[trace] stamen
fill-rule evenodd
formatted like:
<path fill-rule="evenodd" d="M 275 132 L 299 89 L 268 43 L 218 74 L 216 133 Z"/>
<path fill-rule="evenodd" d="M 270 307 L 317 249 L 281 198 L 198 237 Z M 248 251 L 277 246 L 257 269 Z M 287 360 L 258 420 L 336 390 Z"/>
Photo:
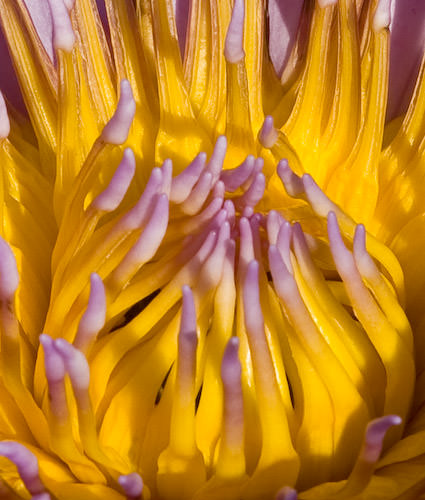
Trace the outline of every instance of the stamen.
<path fill-rule="evenodd" d="M 246 217 L 241 217 L 239 224 L 240 239 L 239 262 L 239 268 L 240 278 L 244 279 L 243 278 L 246 267 L 250 261 L 255 260 L 252 231 L 249 221 Z"/>
<path fill-rule="evenodd" d="M 325 8 L 325 7 L 337 4 L 338 0 L 318 0 L 319 7 L 321 8 Z"/>
<path fill-rule="evenodd" d="M 122 145 L 127 139 L 128 135 L 136 110 L 136 104 L 134 100 L 130 82 L 123 78 L 120 85 L 120 96 L 115 113 L 103 129 L 101 137 L 104 142 L 114 145 Z"/>
<path fill-rule="evenodd" d="M 271 210 L 267 216 L 267 231 L 269 243 L 271 245 L 277 245 L 277 239 L 281 225 L 282 225 L 283 219 L 281 215 L 275 210 Z"/>
<path fill-rule="evenodd" d="M 224 199 L 225 191 L 225 187 L 224 182 L 223 182 L 220 180 L 215 183 L 214 188 L 212 192 L 212 196 L 215 198 L 220 198 Z"/>
<path fill-rule="evenodd" d="M 0 92 L 0 140 L 3 139 L 7 138 L 10 132 L 10 122 L 5 102 L 4 97 L 1 91 Z"/>
<path fill-rule="evenodd" d="M 261 200 L 264 194 L 266 182 L 265 175 L 261 172 L 256 175 L 247 191 L 241 196 L 239 200 L 235 200 L 236 205 L 241 207 L 248 206 L 255 207 Z"/>
<path fill-rule="evenodd" d="M 191 193 L 183 203 L 182 202 L 181 208 L 184 213 L 190 215 L 195 215 L 201 208 L 207 198 L 210 191 L 212 187 L 213 177 L 212 173 L 208 171 L 204 171 L 200 177 L 196 185 L 193 189 Z"/>
<path fill-rule="evenodd" d="M 126 284 L 142 265 L 153 257 L 157 250 L 164 236 L 167 229 L 169 213 L 169 205 L 167 196 L 163 193 L 158 198 L 152 213 L 147 224 L 138 240 L 113 272 L 107 279 L 108 285 L 111 284 L 114 290 L 120 289 Z"/>
<path fill-rule="evenodd" d="M 170 159 L 166 159 L 163 163 L 161 168 L 163 175 L 162 187 L 161 192 L 165 194 L 169 197 L 171 191 L 173 166 L 172 162 Z"/>
<path fill-rule="evenodd" d="M 373 31 L 377 32 L 390 27 L 391 22 L 391 0 L 379 0 L 373 19 Z"/>
<path fill-rule="evenodd" d="M 207 170 L 213 175 L 212 184 L 216 182 L 220 176 L 222 169 L 227 149 L 227 140 L 225 135 L 218 137 L 218 138 L 215 144 L 213 152 L 207 166 Z"/>
<path fill-rule="evenodd" d="M 280 490 L 277 494 L 275 498 L 275 500 L 297 500 L 298 496 L 297 491 L 290 487 L 286 486 Z"/>
<path fill-rule="evenodd" d="M 60 338 L 54 341 L 54 347 L 62 359 L 66 371 L 69 375 L 74 392 L 75 392 L 77 401 L 80 402 L 78 396 L 80 394 L 88 389 L 90 380 L 90 370 L 86 359 L 83 353 L 76 348 L 64 339 Z"/>
<path fill-rule="evenodd" d="M 277 168 L 277 172 L 288 194 L 293 197 L 298 197 L 305 192 L 304 185 L 302 179 L 295 174 L 289 166 L 288 162 L 285 158 L 279 161 Z"/>
<path fill-rule="evenodd" d="M 101 278 L 96 273 L 92 273 L 90 277 L 90 293 L 87 308 L 80 321 L 77 333 L 73 343 L 75 347 L 85 353 L 87 353 L 90 346 L 96 335 L 103 327 L 105 323 L 106 307 L 106 302 L 104 286 Z"/>
<path fill-rule="evenodd" d="M 52 17 L 53 27 L 53 46 L 55 50 L 62 50 L 65 52 L 71 52 L 75 43 L 75 35 L 72 26 L 67 6 L 63 0 L 48 0 L 49 2 Z"/>
<path fill-rule="evenodd" d="M 96 197 L 92 203 L 93 208 L 101 211 L 110 212 L 116 209 L 122 201 L 128 189 L 135 172 L 136 167 L 134 153 L 130 148 L 126 148 L 123 153 L 123 157 L 114 174 L 107 188 L 100 194 Z"/>
<path fill-rule="evenodd" d="M 140 499 L 142 494 L 143 488 L 143 481 L 138 473 L 134 472 L 134 473 L 119 476 L 118 481 L 124 491 L 126 495 L 128 500 L 136 500 Z"/>
<path fill-rule="evenodd" d="M 195 158 L 181 173 L 172 179 L 172 182 L 170 196 L 170 201 L 178 204 L 183 202 L 190 194 L 193 188 L 198 181 L 201 174 L 205 166 L 207 157 L 206 153 L 200 152 Z"/>
<path fill-rule="evenodd" d="M 237 167 L 233 169 L 226 170 L 222 172 L 220 178 L 224 182 L 227 192 L 233 192 L 244 184 L 248 180 L 252 173 L 254 168 L 255 161 L 255 157 L 252 155 L 248 155 L 244 161 Z"/>
<path fill-rule="evenodd" d="M 238 356 L 239 340 L 237 337 L 231 337 L 227 344 L 223 357 L 221 367 L 221 377 L 223 385 L 223 423 L 219 454 L 216 467 L 216 472 L 219 476 L 228 478 L 235 477 L 239 477 L 245 474 L 244 437 L 244 410 L 241 380 L 241 364 Z"/>
<path fill-rule="evenodd" d="M 319 216 L 326 217 L 330 210 L 336 211 L 338 209 L 334 203 L 330 201 L 314 180 L 312 176 L 308 174 L 304 174 L 302 177 L 302 181 L 306 195 L 313 209 Z"/>
<path fill-rule="evenodd" d="M 276 245 L 281 255 L 287 269 L 291 274 L 293 273 L 290 252 L 290 246 L 292 235 L 292 227 L 290 223 L 284 220 L 281 225 L 278 233 Z"/>
<path fill-rule="evenodd" d="M 245 53 L 243 47 L 244 20 L 245 14 L 245 9 L 244 0 L 235 0 L 232 12 L 231 20 L 227 32 L 224 53 L 226 60 L 230 63 L 235 64 L 241 61 L 245 57 Z"/>
<path fill-rule="evenodd" d="M 383 417 L 373 420 L 368 424 L 365 432 L 364 441 L 355 465 L 344 488 L 337 494 L 347 496 L 354 496 L 362 491 L 370 481 L 381 454 L 385 436 L 389 428 L 393 426 L 397 426 L 401 424 L 402 420 L 398 415 L 388 415 Z"/>
<path fill-rule="evenodd" d="M 8 302 L 12 301 L 17 288 L 19 284 L 19 273 L 18 271 L 15 257 L 10 247 L 4 239 L 0 235 L 0 301 Z"/>
<path fill-rule="evenodd" d="M 180 328 L 178 339 L 178 349 L 170 429 L 170 437 L 169 446 L 160 455 L 158 461 L 158 488 L 161 497 L 169 499 L 174 498 L 191 498 L 193 494 L 206 480 L 206 473 L 203 457 L 196 445 L 195 428 L 195 410 L 196 388 L 195 384 L 196 370 L 196 353 L 198 341 L 195 303 L 191 289 L 185 284 L 182 288 L 183 299 Z"/>
<path fill-rule="evenodd" d="M 61 356 L 55 348 L 53 339 L 48 334 L 40 334 L 40 343 L 42 344 L 44 351 L 44 358 L 45 372 L 48 384 L 50 406 L 53 414 L 61 421 L 67 420 L 68 414 L 68 409 L 64 385 L 65 369 L 65 365 Z"/>
<path fill-rule="evenodd" d="M 141 196 L 136 204 L 121 220 L 119 223 L 119 227 L 123 232 L 133 230 L 143 226 L 149 217 L 154 205 L 156 201 L 156 196 L 161 188 L 163 183 L 163 174 L 162 169 L 155 167 L 152 171 L 148 182 Z"/>
<path fill-rule="evenodd" d="M 39 474 L 38 460 L 33 453 L 20 443 L 9 441 L 2 441 L 0 444 L 0 455 L 5 457 L 12 461 L 16 466 L 19 474 L 25 486 L 32 495 L 38 495 L 44 493 L 45 489 L 40 479 Z"/>
<path fill-rule="evenodd" d="M 258 138 L 262 146 L 269 149 L 272 148 L 277 140 L 278 136 L 277 130 L 274 127 L 274 122 L 272 116 L 269 115 L 265 117 L 263 125 L 258 134 Z"/>

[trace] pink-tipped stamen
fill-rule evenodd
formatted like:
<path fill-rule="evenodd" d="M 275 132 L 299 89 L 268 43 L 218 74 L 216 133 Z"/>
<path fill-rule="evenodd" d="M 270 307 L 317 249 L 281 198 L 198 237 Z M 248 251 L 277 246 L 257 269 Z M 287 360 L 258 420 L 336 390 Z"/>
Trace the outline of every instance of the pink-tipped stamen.
<path fill-rule="evenodd" d="M 302 179 L 295 174 L 291 169 L 286 158 L 279 161 L 277 168 L 277 172 L 288 194 L 293 197 L 298 197 L 304 193 L 304 185 Z"/>
<path fill-rule="evenodd" d="M 19 475 L 28 491 L 33 495 L 37 495 L 45 493 L 45 489 L 40 479 L 39 474 L 38 460 L 34 454 L 24 446 L 19 443 L 11 441 L 2 441 L 0 444 L 0 456 L 6 457 L 16 465 Z"/>
<path fill-rule="evenodd" d="M 89 347 L 98 333 L 103 327 L 105 323 L 106 311 L 106 302 L 105 291 L 102 279 L 95 273 L 92 273 L 90 277 L 90 293 L 87 307 L 85 312 L 80 320 L 76 336 L 73 343 L 75 347 L 85 353 L 87 353 Z"/>
<path fill-rule="evenodd" d="M 136 109 L 136 105 L 129 80 L 123 79 L 120 85 L 120 96 L 115 113 L 103 129 L 101 137 L 104 142 L 114 145 L 122 145 L 127 139 L 131 125 L 133 121 Z"/>
<path fill-rule="evenodd" d="M 65 52 L 71 52 L 75 43 L 76 38 L 72 26 L 67 6 L 64 0 L 48 0 L 49 2 L 53 25 L 53 46 L 55 50 L 62 50 Z"/>
<path fill-rule="evenodd" d="M 170 201 L 174 203 L 183 203 L 191 193 L 193 188 L 198 181 L 201 174 L 205 167 L 207 156 L 205 152 L 200 152 L 195 158 L 181 173 L 172 179 L 172 182 L 170 196 Z"/>
<path fill-rule="evenodd" d="M 134 472 L 129 474 L 119 476 L 118 482 L 124 491 L 125 495 L 126 495 L 128 500 L 136 500 L 140 499 L 143 491 L 143 481 L 141 477 L 138 473 Z"/>
<path fill-rule="evenodd" d="M 222 172 L 220 178 L 224 182 L 227 192 L 233 192 L 240 187 L 248 180 L 252 173 L 254 168 L 255 161 L 255 157 L 252 155 L 248 155 L 244 161 L 237 167 L 233 169 L 226 170 Z"/>
<path fill-rule="evenodd" d="M 243 47 L 245 9 L 244 0 L 235 0 L 232 12 L 231 20 L 226 35 L 224 53 L 226 60 L 230 63 L 235 64 L 241 61 L 245 57 L 245 53 Z"/>
<path fill-rule="evenodd" d="M 266 116 L 258 135 L 258 138 L 262 146 L 269 149 L 273 147 L 276 142 L 278 138 L 278 133 L 274 126 L 274 121 L 271 115 Z"/>
<path fill-rule="evenodd" d="M 123 153 L 123 157 L 114 174 L 107 188 L 95 198 L 92 204 L 92 207 L 100 211 L 110 212 L 116 209 L 122 201 L 127 191 L 134 176 L 136 166 L 134 154 L 130 148 L 126 148 Z"/>

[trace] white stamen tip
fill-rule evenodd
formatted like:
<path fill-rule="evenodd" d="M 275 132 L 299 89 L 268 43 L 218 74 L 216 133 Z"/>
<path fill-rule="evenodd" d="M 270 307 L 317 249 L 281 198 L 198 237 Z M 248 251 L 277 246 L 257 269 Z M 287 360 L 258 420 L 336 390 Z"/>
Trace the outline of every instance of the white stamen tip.
<path fill-rule="evenodd" d="M 391 22 L 391 0 L 379 0 L 373 19 L 373 31 L 377 32 L 389 27 Z"/>
<path fill-rule="evenodd" d="M 19 275 L 16 262 L 15 257 L 9 245 L 4 239 L 0 237 L 0 300 L 11 300 L 13 297 L 19 283 Z"/>
<path fill-rule="evenodd" d="M 71 52 L 75 42 L 75 35 L 72 26 L 68 10 L 68 4 L 71 2 L 66 2 L 63 0 L 49 0 L 53 24 L 53 45 L 56 50 L 62 50 L 66 52 Z"/>
<path fill-rule="evenodd" d="M 244 25 L 245 9 L 244 0 L 235 0 L 225 42 L 224 54 L 227 61 L 233 64 L 240 62 L 245 56 L 243 48 L 243 39 Z"/>
<path fill-rule="evenodd" d="M 339 0 L 318 0 L 318 3 L 320 8 L 324 8 L 329 6 L 337 4 L 337 1 Z"/>
<path fill-rule="evenodd" d="M 126 495 L 129 499 L 140 497 L 142 493 L 143 489 L 143 481 L 138 473 L 130 473 L 132 474 L 122 475 L 118 477 L 118 482 L 123 489 Z"/>
<path fill-rule="evenodd" d="M 101 136 L 104 141 L 110 144 L 119 145 L 124 143 L 127 139 L 128 135 L 136 110 L 136 104 L 134 100 L 130 82 L 124 78 L 120 85 L 120 95 L 116 111 L 104 128 Z"/>
<path fill-rule="evenodd" d="M 262 127 L 258 134 L 258 138 L 263 147 L 268 148 L 272 148 L 276 142 L 278 137 L 278 133 L 274 126 L 273 116 L 266 116 Z"/>
<path fill-rule="evenodd" d="M 0 90 L 0 140 L 5 138 L 9 136 L 10 130 L 10 123 L 6 105 L 5 102 L 2 92 Z"/>
<path fill-rule="evenodd" d="M 123 154 L 123 157 L 107 188 L 94 200 L 92 206 L 96 209 L 100 211 L 110 212 L 114 210 L 119 206 L 127 191 L 135 172 L 135 159 L 133 151 L 129 148 L 126 148 Z"/>

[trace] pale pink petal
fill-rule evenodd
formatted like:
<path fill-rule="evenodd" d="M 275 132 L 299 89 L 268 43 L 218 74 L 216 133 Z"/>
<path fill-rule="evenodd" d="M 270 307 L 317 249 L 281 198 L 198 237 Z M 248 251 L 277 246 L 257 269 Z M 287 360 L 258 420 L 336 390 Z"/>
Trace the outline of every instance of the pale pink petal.
<path fill-rule="evenodd" d="M 393 118 L 406 110 L 414 85 L 425 46 L 425 0 L 393 0 L 393 11 L 391 27 L 390 83 L 389 90 L 389 101 L 387 115 L 389 119 Z"/>

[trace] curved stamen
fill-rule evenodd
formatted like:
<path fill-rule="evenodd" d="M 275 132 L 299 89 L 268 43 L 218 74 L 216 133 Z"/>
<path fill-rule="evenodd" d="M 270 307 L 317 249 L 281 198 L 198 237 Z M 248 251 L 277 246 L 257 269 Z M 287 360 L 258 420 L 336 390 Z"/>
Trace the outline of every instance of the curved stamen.
<path fill-rule="evenodd" d="M 255 157 L 252 155 L 248 155 L 244 161 L 237 167 L 233 169 L 226 170 L 222 172 L 220 178 L 224 182 L 227 192 L 233 192 L 244 184 L 249 178 L 252 174 L 254 167 L 255 161 Z"/>
<path fill-rule="evenodd" d="M 38 460 L 34 454 L 24 446 L 19 443 L 11 441 L 2 441 L 0 444 L 0 456 L 4 456 L 10 460 L 16 465 L 19 475 L 28 491 L 33 495 L 37 495 L 45 493 L 45 489 L 40 479 L 39 474 Z"/>
<path fill-rule="evenodd" d="M 136 109 L 136 105 L 129 80 L 123 79 L 120 84 L 120 95 L 116 110 L 113 116 L 105 126 L 102 131 L 101 138 L 104 142 L 114 145 L 121 145 L 126 141 L 133 121 Z"/>
<path fill-rule="evenodd" d="M 125 148 L 122 159 L 115 172 L 107 188 L 94 199 L 92 203 L 92 207 L 101 211 L 110 212 L 116 209 L 122 201 L 128 189 L 135 172 L 136 167 L 134 153 L 130 148 Z"/>
<path fill-rule="evenodd" d="M 161 169 L 163 174 L 163 178 L 161 192 L 167 195 L 168 199 L 169 198 L 171 190 L 172 184 L 172 179 L 173 165 L 171 160 L 169 159 L 165 159 L 161 167 Z"/>
<path fill-rule="evenodd" d="M 222 170 L 225 157 L 227 149 L 227 137 L 223 135 L 218 137 L 216 142 L 214 148 L 213 152 L 207 166 L 207 170 L 213 175 L 212 184 L 213 184 L 217 181 L 220 176 Z"/>
<path fill-rule="evenodd" d="M 283 222 L 282 216 L 276 210 L 271 210 L 267 215 L 267 230 L 268 240 L 270 245 L 277 245 L 277 239 L 279 232 L 281 226 Z"/>
<path fill-rule="evenodd" d="M 262 146 L 269 149 L 273 147 L 278 137 L 278 133 L 274 126 L 274 121 L 272 116 L 269 115 L 265 117 L 262 127 L 259 131 L 258 138 Z"/>
<path fill-rule="evenodd" d="M 261 200 L 264 194 L 266 183 L 265 175 L 261 172 L 256 175 L 247 191 L 238 199 L 240 200 L 235 200 L 236 205 L 241 207 L 248 206 L 255 207 Z"/>
<path fill-rule="evenodd" d="M 86 392 L 89 386 L 90 380 L 90 371 L 87 360 L 84 354 L 64 339 L 60 338 L 54 341 L 54 347 L 59 355 L 61 356 L 65 369 L 69 376 L 79 407 L 81 402 L 79 396 L 79 395 Z"/>
<path fill-rule="evenodd" d="M 2 92 L 0 90 L 0 140 L 7 138 L 10 132 L 10 122 L 4 97 Z"/>
<path fill-rule="evenodd" d="M 142 479 L 138 473 L 134 472 L 126 475 L 122 475 L 118 477 L 118 482 L 123 489 L 126 495 L 128 500 L 137 500 L 141 498 L 142 493 L 144 485 Z"/>
<path fill-rule="evenodd" d="M 304 185 L 302 179 L 295 174 L 289 166 L 288 162 L 285 158 L 279 161 L 277 168 L 277 172 L 288 194 L 293 197 L 298 197 L 305 192 Z"/>
<path fill-rule="evenodd" d="M 245 57 L 245 53 L 243 47 L 244 22 L 245 14 L 245 9 L 244 0 L 235 0 L 232 12 L 231 20 L 226 35 L 224 53 L 226 60 L 230 63 L 235 64 L 241 61 Z"/>
<path fill-rule="evenodd" d="M 339 494 L 354 496 L 362 491 L 369 482 L 382 452 L 383 442 L 389 427 L 401 425 L 402 419 L 396 415 L 388 415 L 383 417 L 372 420 L 367 426 L 362 447 L 360 451 L 355 465 L 348 479 L 346 484 Z"/>
<path fill-rule="evenodd" d="M 182 172 L 172 179 L 171 191 L 170 194 L 170 201 L 178 204 L 183 202 L 190 194 L 193 188 L 198 181 L 201 174 L 206 164 L 207 154 L 201 151 L 195 158 Z"/>
<path fill-rule="evenodd" d="M 199 211 L 206 200 L 208 196 L 213 185 L 213 174 L 208 171 L 204 171 L 201 175 L 198 181 L 188 197 L 186 199 L 181 205 L 181 208 L 184 213 L 188 215 L 194 215 Z"/>
<path fill-rule="evenodd" d="M 76 336 L 73 343 L 75 347 L 85 353 L 87 353 L 90 346 L 98 332 L 102 329 L 105 323 L 106 307 L 106 302 L 105 291 L 102 279 L 95 273 L 92 273 L 90 277 L 90 292 L 88 304 L 85 312 L 80 320 Z"/>
<path fill-rule="evenodd" d="M 76 40 L 68 10 L 68 1 L 66 4 L 64 0 L 48 0 L 49 2 L 52 17 L 53 27 L 53 46 L 55 50 L 62 50 L 66 52 L 71 52 Z"/>

